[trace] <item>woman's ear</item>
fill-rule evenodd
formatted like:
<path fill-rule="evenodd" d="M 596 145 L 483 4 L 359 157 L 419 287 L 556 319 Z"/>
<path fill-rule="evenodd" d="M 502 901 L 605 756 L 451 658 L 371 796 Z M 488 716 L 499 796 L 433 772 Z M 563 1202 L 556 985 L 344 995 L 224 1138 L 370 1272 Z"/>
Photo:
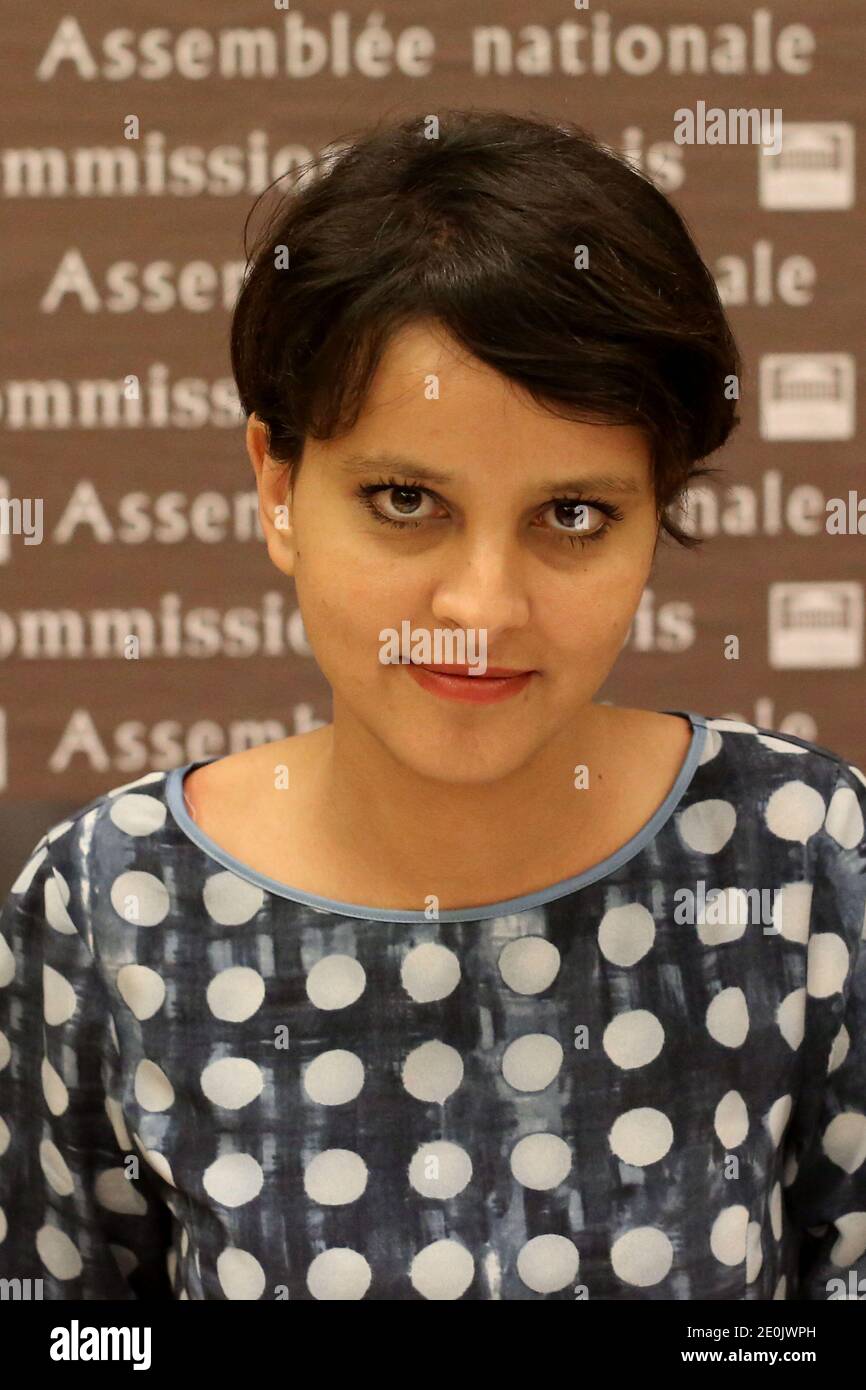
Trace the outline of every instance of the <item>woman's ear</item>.
<path fill-rule="evenodd" d="M 269 555 L 273 563 L 283 573 L 290 576 L 294 573 L 295 550 L 291 516 L 291 498 L 289 485 L 289 465 L 272 459 L 268 451 L 267 427 L 254 413 L 249 416 L 246 431 L 246 448 L 255 472 L 259 499 L 259 513 Z"/>

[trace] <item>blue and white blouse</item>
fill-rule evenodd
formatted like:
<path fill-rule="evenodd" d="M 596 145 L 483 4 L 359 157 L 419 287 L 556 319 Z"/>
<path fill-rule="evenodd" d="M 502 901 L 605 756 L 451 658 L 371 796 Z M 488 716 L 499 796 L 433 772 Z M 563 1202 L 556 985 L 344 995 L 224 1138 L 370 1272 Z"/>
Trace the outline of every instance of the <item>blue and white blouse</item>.
<path fill-rule="evenodd" d="M 866 776 L 818 744 L 744 723 L 673 710 L 691 720 L 692 746 L 668 797 L 635 837 L 596 867 L 524 897 L 435 914 L 346 904 L 297 890 L 251 870 L 204 835 L 184 807 L 182 779 L 198 762 L 141 777 L 98 797 L 44 834 L 21 869 L 0 917 L 0 1278 L 41 1280 L 44 1299 L 387 1300 L 724 1300 L 857 1298 L 866 1275 Z"/>

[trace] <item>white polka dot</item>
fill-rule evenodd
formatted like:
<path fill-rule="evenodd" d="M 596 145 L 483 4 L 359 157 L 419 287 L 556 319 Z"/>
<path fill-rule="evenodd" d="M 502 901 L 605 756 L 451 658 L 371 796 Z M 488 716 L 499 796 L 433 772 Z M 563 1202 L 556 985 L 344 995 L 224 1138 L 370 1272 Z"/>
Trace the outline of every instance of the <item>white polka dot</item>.
<path fill-rule="evenodd" d="M 324 1251 L 313 1260 L 307 1273 L 306 1283 L 311 1294 L 318 1300 L 359 1300 L 363 1298 L 371 1282 L 372 1272 L 366 1259 L 354 1249 L 337 1247 Z"/>
<path fill-rule="evenodd" d="M 51 1113 L 57 1116 L 65 1112 L 68 1107 L 69 1099 L 67 1088 L 58 1074 L 47 1058 L 43 1058 L 41 1066 L 41 1080 L 44 1097 Z"/>
<path fill-rule="evenodd" d="M 69 1196 L 74 1189 L 74 1182 L 71 1173 L 65 1160 L 56 1145 L 51 1140 L 43 1140 L 39 1146 L 39 1157 L 42 1170 L 48 1182 L 55 1192 L 62 1196 Z"/>
<path fill-rule="evenodd" d="M 547 1034 L 536 1033 L 525 1035 L 517 1039 L 506 1048 L 502 1062 L 502 1072 L 505 1079 L 512 1088 L 524 1092 L 535 1092 L 543 1090 L 553 1081 L 560 1069 L 564 1055 L 562 1047 L 558 1040 Z"/>
<path fill-rule="evenodd" d="M 48 852 L 47 846 L 43 846 L 29 858 L 18 874 L 11 886 L 10 892 L 17 895 L 26 892 L 42 863 L 45 859 Z"/>
<path fill-rule="evenodd" d="M 808 948 L 806 990 L 812 997 L 825 998 L 841 991 L 847 977 L 850 961 L 848 949 L 844 940 L 831 930 L 811 935 Z"/>
<path fill-rule="evenodd" d="M 673 1141 L 673 1129 L 667 1116 L 659 1110 L 649 1107 L 637 1107 L 619 1116 L 612 1126 L 609 1135 L 609 1142 L 612 1152 L 624 1162 L 633 1166 L 645 1166 L 657 1162 L 668 1153 Z"/>
<path fill-rule="evenodd" d="M 843 848 L 850 849 L 858 845 L 864 836 L 864 821 L 857 795 L 852 788 L 843 787 L 836 790 L 831 799 L 827 812 L 825 824 L 827 831 Z"/>
<path fill-rule="evenodd" d="M 144 1109 L 154 1112 L 160 1112 L 168 1108 L 173 1104 L 175 1097 L 174 1090 L 168 1078 L 159 1066 L 149 1059 L 143 1059 L 136 1068 L 134 1088 L 136 1100 Z"/>
<path fill-rule="evenodd" d="M 707 721 L 709 727 L 716 729 L 723 732 L 741 732 L 757 734 L 757 727 L 753 724 L 748 722 L 735 719 L 723 718 L 712 719 Z"/>
<path fill-rule="evenodd" d="M 787 738 L 767 735 L 757 734 L 757 742 L 772 751 L 779 752 L 784 754 L 799 755 L 805 754 L 808 750 L 803 746 L 791 743 Z"/>
<path fill-rule="evenodd" d="M 517 1259 L 517 1272 L 523 1283 L 535 1292 L 546 1293 L 558 1291 L 575 1281 L 579 1265 L 579 1253 L 573 1241 L 557 1234 L 543 1234 L 526 1242 L 519 1252 Z"/>
<path fill-rule="evenodd" d="M 52 1026 L 58 1026 L 68 1021 L 74 1015 L 77 1005 L 77 998 L 74 989 L 66 979 L 50 966 L 44 964 L 42 973 L 43 985 L 43 1010 L 46 1023 Z"/>
<path fill-rule="evenodd" d="M 625 967 L 633 965 L 644 956 L 652 947 L 655 935 L 655 923 L 651 913 L 642 905 L 637 903 L 630 903 L 607 909 L 599 926 L 598 937 L 599 948 L 607 960 L 614 964 Z"/>
<path fill-rule="evenodd" d="M 499 955 L 498 966 L 504 982 L 516 993 L 526 995 L 535 995 L 547 989 L 555 979 L 560 967 L 560 953 L 556 946 L 544 938 L 536 936 L 528 936 L 513 941 L 506 945 Z"/>
<path fill-rule="evenodd" d="M 119 875 L 111 884 L 110 899 L 116 913 L 125 921 L 137 927 L 148 927 L 160 924 L 169 912 L 170 904 L 169 895 L 164 883 L 154 875 L 144 871 L 128 871 Z"/>
<path fill-rule="evenodd" d="M 5 1240 L 8 1230 L 8 1224 L 4 1209 L 0 1206 L 0 1245 Z"/>
<path fill-rule="evenodd" d="M 447 1141 L 435 1141 L 422 1145 L 414 1154 L 409 1165 L 409 1181 L 412 1187 L 422 1195 L 436 1199 L 447 1199 L 464 1190 L 472 1177 L 472 1163 L 466 1151 L 458 1145 Z"/>
<path fill-rule="evenodd" d="M 75 823 L 71 820 L 67 819 L 59 823 L 50 829 L 46 834 L 45 839 L 49 845 L 52 844 L 66 833 Z"/>
<path fill-rule="evenodd" d="M 453 992 L 460 980 L 460 967 L 456 955 L 446 947 L 433 943 L 424 943 L 410 950 L 404 959 L 401 971 L 401 978 L 404 989 L 415 1002 L 429 1002 L 445 998 Z"/>
<path fill-rule="evenodd" d="M 169 1161 L 163 1154 L 156 1150 L 146 1148 L 136 1134 L 136 1142 L 149 1166 L 166 1182 L 172 1186 L 176 1187 Z"/>
<path fill-rule="evenodd" d="M 315 1156 L 308 1164 L 304 1173 L 304 1187 L 308 1196 L 320 1205 L 343 1205 L 356 1201 L 366 1189 L 368 1178 L 367 1164 L 356 1152 L 337 1148 L 327 1150 Z"/>
<path fill-rule="evenodd" d="M 70 897 L 70 890 L 65 880 L 57 870 L 52 867 L 52 876 L 46 877 L 43 887 L 44 908 L 46 920 L 51 928 L 61 934 L 76 935 L 76 928 L 67 910 Z"/>
<path fill-rule="evenodd" d="M 772 1188 L 769 1206 L 771 1229 L 776 1240 L 781 1240 L 783 1231 L 783 1197 L 781 1183 L 777 1181 Z"/>
<path fill-rule="evenodd" d="M 165 803 L 152 796 L 132 793 L 123 795 L 112 801 L 109 814 L 114 825 L 125 834 L 132 836 L 144 836 L 149 835 L 162 828 L 165 823 L 167 811 Z"/>
<path fill-rule="evenodd" d="M 730 1090 L 722 1098 L 715 1109 L 714 1118 L 714 1130 L 726 1151 L 738 1147 L 747 1136 L 749 1128 L 748 1110 L 741 1094 L 735 1090 Z"/>
<path fill-rule="evenodd" d="M 116 982 L 119 993 L 136 1018 L 142 1020 L 152 1017 L 163 1005 L 166 992 L 164 980 L 154 969 L 138 964 L 131 964 L 121 967 L 117 974 Z"/>
<path fill-rule="evenodd" d="M 714 889 L 707 893 L 706 900 L 697 913 L 697 935 L 705 946 L 714 946 L 741 939 L 750 920 L 751 903 L 743 889 L 733 887 Z"/>
<path fill-rule="evenodd" d="M 866 1251 L 866 1211 L 854 1211 L 835 1217 L 834 1224 L 840 1234 L 830 1253 L 830 1259 L 833 1264 L 842 1267 L 849 1266 L 862 1257 Z"/>
<path fill-rule="evenodd" d="M 265 983 L 258 971 L 246 966 L 233 966 L 220 971 L 210 982 L 207 988 L 207 1000 L 209 1009 L 214 1016 L 225 1021 L 240 1022 L 247 1020 L 261 1007 L 265 994 Z"/>
<path fill-rule="evenodd" d="M 4 1032 L 0 1029 L 0 1072 L 8 1065 L 11 1056 L 11 1047 L 8 1038 Z"/>
<path fill-rule="evenodd" d="M 621 1069 L 631 1069 L 646 1065 L 657 1057 L 665 1043 L 664 1029 L 655 1014 L 642 1008 L 618 1014 L 605 1028 L 602 1041 L 603 1050 L 612 1062 Z"/>
<path fill-rule="evenodd" d="M 119 1147 L 125 1152 L 132 1149 L 132 1141 L 127 1131 L 121 1107 L 117 1100 L 110 1096 L 105 1097 L 105 1109 Z"/>
<path fill-rule="evenodd" d="M 792 1050 L 796 1050 L 802 1043 L 805 1031 L 806 1003 L 806 989 L 800 988 L 789 993 L 781 1002 L 776 1012 L 776 1018 L 781 1034 Z"/>
<path fill-rule="evenodd" d="M 785 940 L 805 945 L 809 936 L 813 888 L 812 882 L 798 882 L 783 885 L 778 891 L 774 901 L 773 916 L 773 925 Z"/>
<path fill-rule="evenodd" d="M 866 1115 L 852 1111 L 844 1111 L 834 1117 L 827 1126 L 822 1137 L 822 1147 L 830 1160 L 849 1174 L 860 1168 L 866 1158 Z"/>
<path fill-rule="evenodd" d="M 15 964 L 14 957 L 4 937 L 0 934 L 0 987 L 5 987 L 12 981 L 15 975 Z"/>
<path fill-rule="evenodd" d="M 264 1291 L 266 1282 L 264 1270 L 258 1260 L 249 1252 L 233 1247 L 222 1250 L 216 1261 L 216 1272 L 221 1287 L 226 1297 L 231 1300 L 258 1300 Z"/>
<path fill-rule="evenodd" d="M 617 1277 L 625 1283 L 638 1287 L 649 1287 L 657 1284 L 667 1276 L 673 1263 L 673 1247 L 669 1238 L 662 1230 L 649 1226 L 633 1228 L 617 1239 L 611 1249 L 611 1265 Z"/>
<path fill-rule="evenodd" d="M 366 982 L 366 974 L 360 962 L 347 955 L 335 953 L 322 958 L 314 965 L 307 976 L 306 989 L 311 1002 L 319 1009 L 332 1010 L 344 1008 L 355 1002 L 363 993 Z"/>
<path fill-rule="evenodd" d="M 402 1077 L 403 1086 L 409 1094 L 421 1101 L 442 1104 L 462 1083 L 464 1071 L 463 1061 L 456 1049 L 435 1040 L 420 1045 L 409 1054 L 403 1066 Z"/>
<path fill-rule="evenodd" d="M 263 1088 L 264 1080 L 261 1070 L 251 1059 L 239 1057 L 228 1057 L 217 1060 L 203 1069 L 201 1076 L 202 1091 L 213 1103 L 228 1109 L 238 1109 L 249 1104 L 259 1096 Z"/>
<path fill-rule="evenodd" d="M 767 826 L 773 834 L 782 839 L 804 843 L 823 825 L 826 810 L 824 800 L 816 789 L 798 779 L 786 783 L 773 792 L 768 801 L 765 814 Z"/>
<path fill-rule="evenodd" d="M 722 746 L 722 738 L 719 732 L 708 725 L 706 733 L 704 745 L 699 761 L 699 766 L 702 766 L 717 756 Z"/>
<path fill-rule="evenodd" d="M 83 1267 L 81 1255 L 73 1241 L 63 1232 L 53 1226 L 43 1225 L 37 1233 L 35 1242 L 38 1254 L 43 1263 L 52 1275 L 59 1280 L 66 1280 L 76 1278 L 80 1275 Z"/>
<path fill-rule="evenodd" d="M 746 1241 L 746 1283 L 753 1283 L 763 1265 L 763 1251 L 761 1237 L 761 1225 L 757 1222 L 750 1222 L 747 1228 Z"/>
<path fill-rule="evenodd" d="M 792 1097 L 788 1093 L 778 1098 L 770 1108 L 765 1118 L 766 1127 L 774 1143 L 775 1147 L 779 1146 L 791 1113 L 792 1105 Z"/>
<path fill-rule="evenodd" d="M 97 1176 L 94 1186 L 95 1196 L 100 1205 L 110 1211 L 123 1214 L 144 1215 L 147 1211 L 146 1201 L 127 1176 L 124 1168 L 119 1167 L 104 1170 Z"/>
<path fill-rule="evenodd" d="M 842 1023 L 832 1045 L 828 1062 L 828 1075 L 837 1069 L 846 1060 L 850 1047 L 850 1036 L 846 1027 Z"/>
<path fill-rule="evenodd" d="M 262 907 L 264 896 L 262 888 L 226 870 L 211 875 L 205 882 L 202 895 L 205 908 L 212 920 L 221 925 L 230 926 L 242 925 L 250 921 Z"/>
<path fill-rule="evenodd" d="M 744 1042 L 749 1030 L 749 1016 L 746 1000 L 742 990 L 738 987 L 729 987 L 722 990 L 713 998 L 706 1012 L 706 1025 L 711 1037 L 722 1045 L 729 1047 L 739 1047 Z"/>
<path fill-rule="evenodd" d="M 0 1115 L 0 1158 L 4 1155 L 9 1146 L 11 1135 L 9 1127 L 4 1118 Z"/>
<path fill-rule="evenodd" d="M 687 848 L 703 854 L 716 854 L 729 842 L 736 824 L 736 811 L 728 801 L 717 799 L 707 799 L 687 807 L 676 819 L 679 834 Z"/>
<path fill-rule="evenodd" d="M 360 1092 L 364 1083 L 364 1067 L 360 1059 L 352 1052 L 340 1049 L 334 1049 L 319 1055 L 306 1068 L 303 1079 L 304 1088 L 311 1099 L 318 1104 L 329 1105 L 342 1104 L 354 1099 Z"/>
<path fill-rule="evenodd" d="M 773 1300 L 786 1300 L 786 1276 L 782 1275 L 777 1283 L 775 1291 L 773 1295 Z"/>
<path fill-rule="evenodd" d="M 522 1186 L 541 1191 L 551 1190 L 565 1180 L 572 1168 L 572 1155 L 568 1144 L 558 1136 L 546 1133 L 529 1134 L 518 1141 L 511 1153 L 510 1164 L 513 1175 Z"/>
<path fill-rule="evenodd" d="M 233 1208 L 249 1202 L 259 1194 L 263 1183 L 263 1170 L 254 1157 L 244 1153 L 224 1154 L 210 1164 L 203 1174 L 202 1181 L 204 1188 L 213 1199 L 225 1206 Z"/>
<path fill-rule="evenodd" d="M 456 1240 L 442 1239 L 426 1246 L 414 1257 L 410 1269 L 410 1281 L 414 1289 L 428 1300 L 453 1300 L 459 1298 L 471 1284 L 474 1276 L 474 1261 L 468 1249 Z"/>
<path fill-rule="evenodd" d="M 740 1203 L 724 1207 L 718 1214 L 712 1224 L 710 1235 L 710 1247 L 713 1255 L 721 1263 L 727 1266 L 733 1266 L 745 1260 L 747 1246 L 748 1208 Z"/>
<path fill-rule="evenodd" d="M 853 773 L 864 786 L 866 786 L 866 774 L 856 766 L 852 765 L 848 765 L 849 770 Z"/>

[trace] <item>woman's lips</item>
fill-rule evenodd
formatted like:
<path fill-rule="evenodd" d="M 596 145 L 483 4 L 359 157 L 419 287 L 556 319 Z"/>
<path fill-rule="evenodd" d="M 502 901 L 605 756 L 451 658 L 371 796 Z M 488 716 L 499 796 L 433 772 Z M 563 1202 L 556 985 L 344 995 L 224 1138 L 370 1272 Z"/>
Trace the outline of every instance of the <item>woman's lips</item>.
<path fill-rule="evenodd" d="M 484 675 L 468 675 L 466 667 L 444 665 L 429 667 L 417 664 L 409 664 L 406 668 L 411 676 L 422 688 L 443 698 L 475 703 L 491 703 L 510 698 L 524 689 L 535 671 L 512 672 L 509 668 L 489 667 Z"/>

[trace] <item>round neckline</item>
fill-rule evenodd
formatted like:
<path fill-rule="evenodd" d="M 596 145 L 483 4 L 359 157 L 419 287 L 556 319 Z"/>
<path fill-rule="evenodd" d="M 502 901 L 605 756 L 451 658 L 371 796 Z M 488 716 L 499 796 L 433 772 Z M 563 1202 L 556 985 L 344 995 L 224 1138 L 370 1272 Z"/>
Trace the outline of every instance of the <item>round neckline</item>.
<path fill-rule="evenodd" d="M 663 710 L 663 714 L 680 715 L 690 720 L 692 737 L 685 759 L 668 794 L 654 813 L 635 835 L 610 856 L 580 873 L 530 893 L 484 905 L 439 911 L 435 920 L 455 922 L 478 920 L 522 912 L 556 900 L 605 877 L 642 851 L 657 835 L 672 814 L 691 782 L 702 755 L 708 733 L 706 717 L 689 710 Z M 165 800 L 179 829 L 209 857 L 241 878 L 270 894 L 328 913 L 354 918 L 388 922 L 417 923 L 429 922 L 431 918 L 422 910 L 389 909 L 345 902 L 307 892 L 260 873 L 225 850 L 204 833 L 189 813 L 184 802 L 183 783 L 187 773 L 222 756 L 215 756 L 190 761 L 169 771 L 165 785 Z"/>

